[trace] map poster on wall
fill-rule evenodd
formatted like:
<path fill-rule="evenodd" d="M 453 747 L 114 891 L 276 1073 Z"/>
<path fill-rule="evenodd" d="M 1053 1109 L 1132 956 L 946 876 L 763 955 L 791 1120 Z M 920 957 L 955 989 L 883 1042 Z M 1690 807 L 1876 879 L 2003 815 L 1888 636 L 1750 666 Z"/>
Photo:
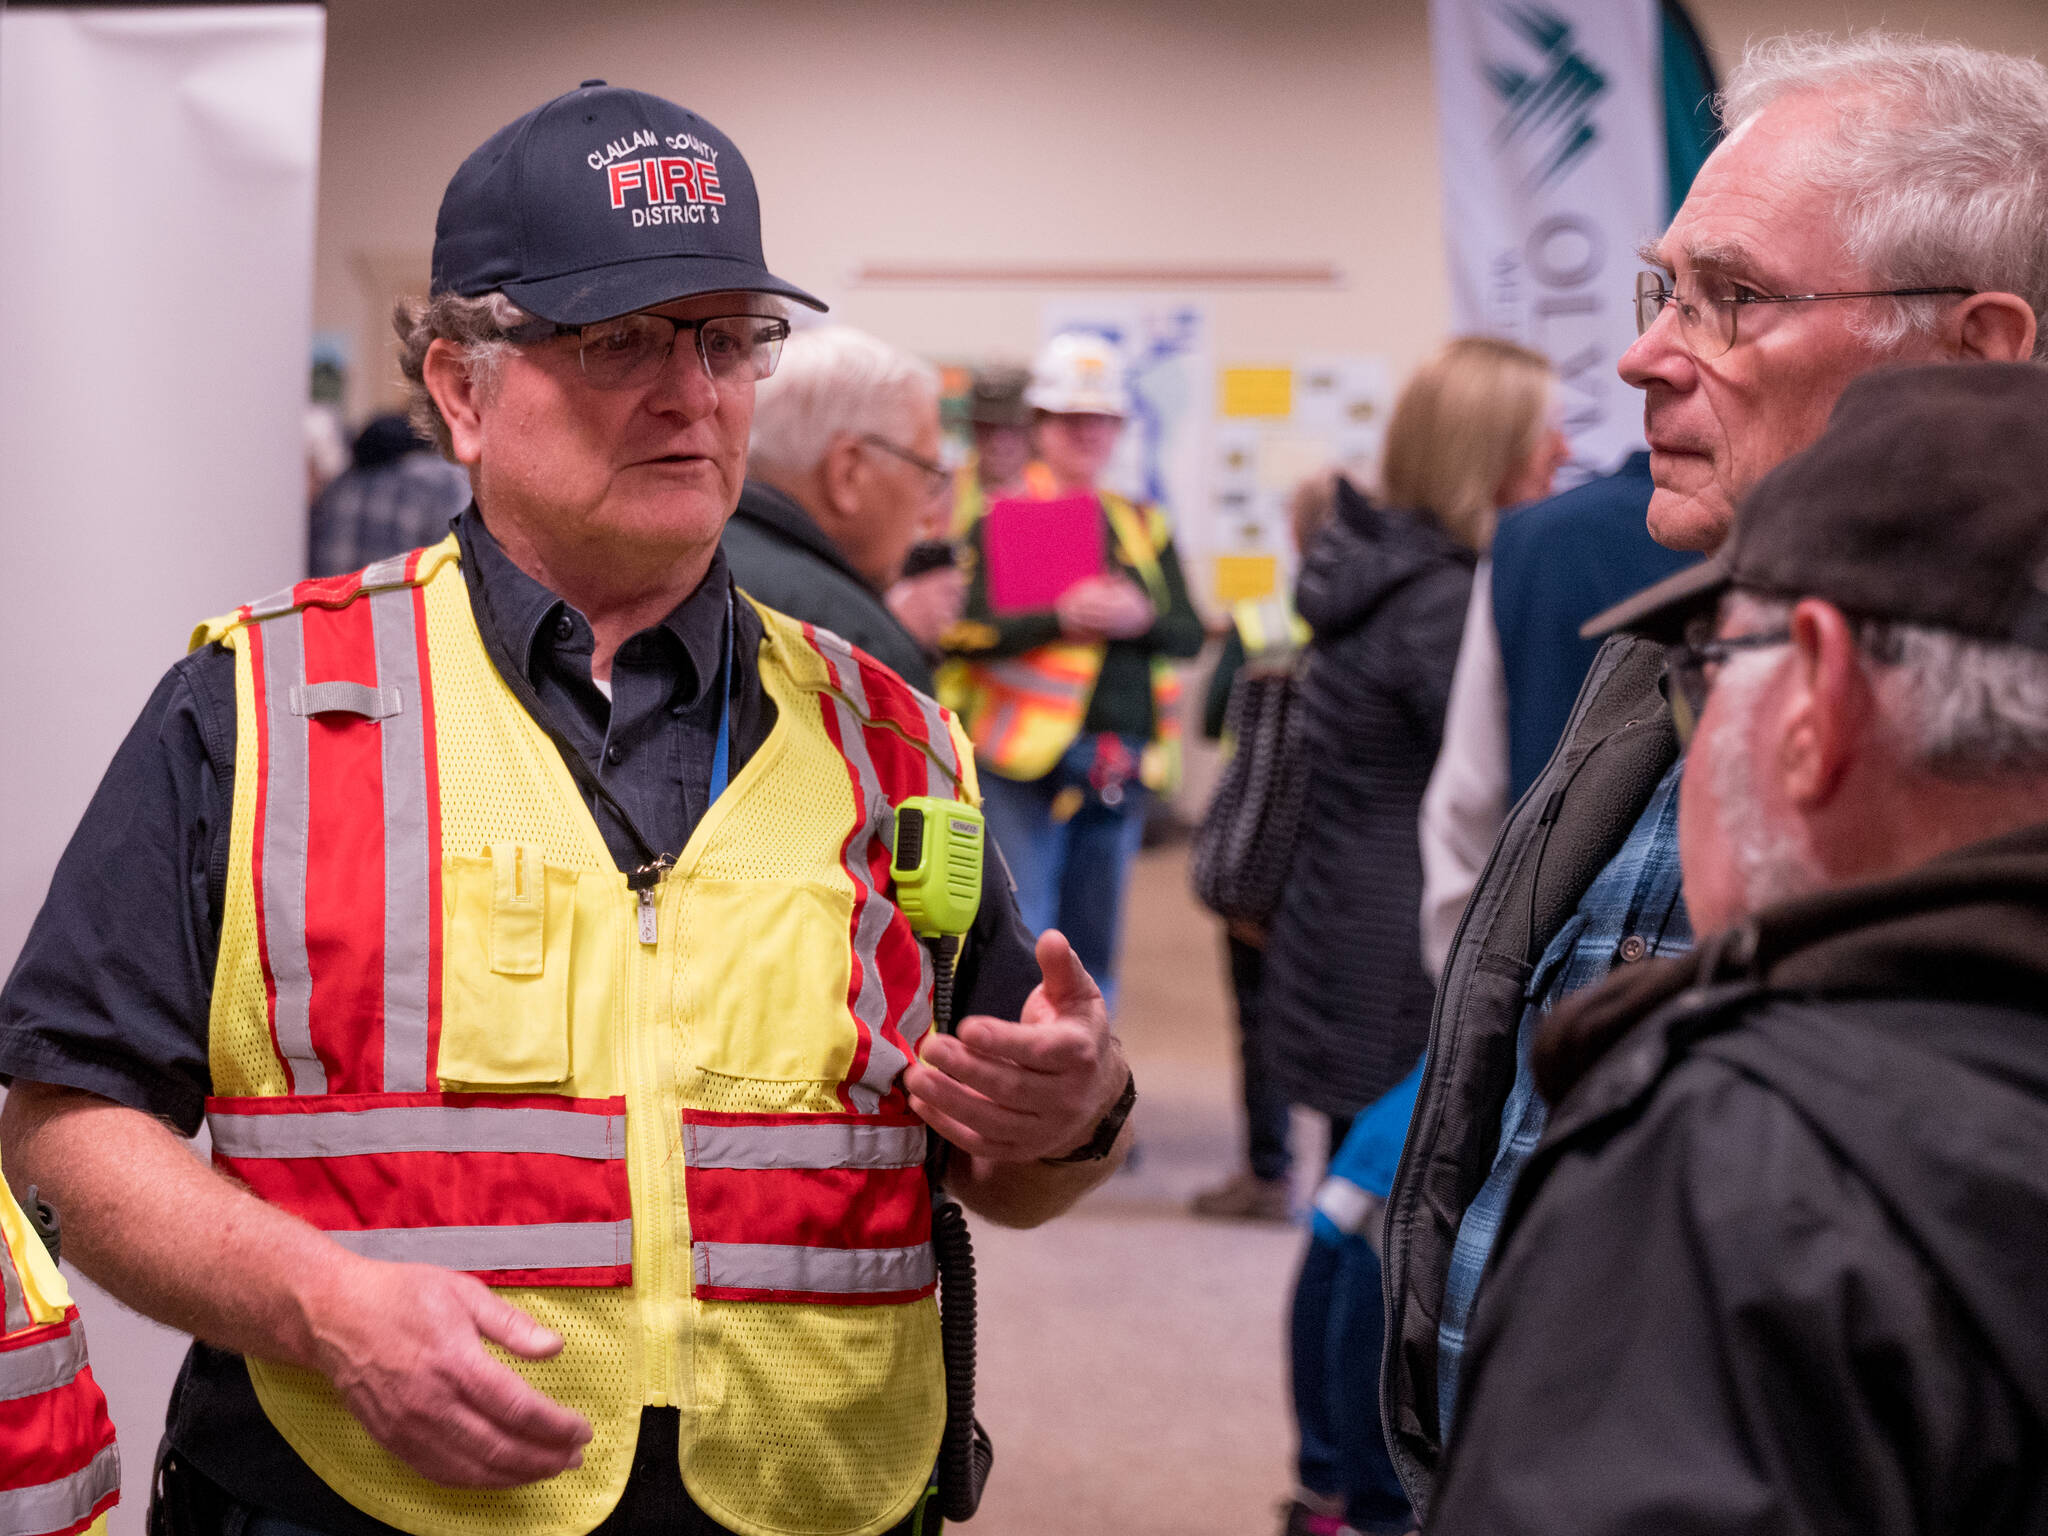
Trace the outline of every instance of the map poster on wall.
<path fill-rule="evenodd" d="M 1319 356 L 1284 365 L 1224 366 L 1217 381 L 1219 412 L 1213 439 L 1213 542 L 1208 546 L 1209 588 L 1218 605 L 1263 598 L 1291 582 L 1297 562 L 1287 515 L 1291 498 L 1302 482 L 1335 469 L 1367 487 L 1374 483 L 1391 399 L 1390 374 L 1385 359 L 1374 356 Z"/>

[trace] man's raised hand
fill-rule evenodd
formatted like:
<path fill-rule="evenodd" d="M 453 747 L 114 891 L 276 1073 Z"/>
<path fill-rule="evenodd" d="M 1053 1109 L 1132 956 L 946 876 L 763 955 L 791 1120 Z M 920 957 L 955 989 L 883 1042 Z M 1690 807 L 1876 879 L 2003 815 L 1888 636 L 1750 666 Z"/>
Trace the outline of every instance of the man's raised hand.
<path fill-rule="evenodd" d="M 1049 930 L 1038 939 L 1036 954 L 1042 977 L 1014 1022 L 974 1014 L 961 1022 L 956 1036 L 931 1035 L 902 1079 L 913 1108 L 930 1126 L 963 1152 L 1000 1162 L 1024 1162 L 1067 1154 L 1084 1145 L 1121 1093 L 1128 1072 L 1100 991 L 1062 934 Z"/>

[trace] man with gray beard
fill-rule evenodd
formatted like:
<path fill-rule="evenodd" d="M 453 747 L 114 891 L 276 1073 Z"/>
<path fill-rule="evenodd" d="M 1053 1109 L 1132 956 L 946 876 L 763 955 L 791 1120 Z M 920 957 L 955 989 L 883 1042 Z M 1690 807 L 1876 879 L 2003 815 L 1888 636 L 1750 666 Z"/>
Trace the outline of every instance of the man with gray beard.
<path fill-rule="evenodd" d="M 1891 1533 L 2048 1531 L 2048 865 L 2048 419 L 2048 372 L 2028 363 L 1880 370 L 1849 384 L 1824 435 L 1758 484 L 1720 556 L 1634 597 L 1592 625 L 1667 646 L 1673 720 L 1690 747 L 1677 813 L 1685 899 L 1703 939 L 1691 955 L 1631 967 L 1557 1008 L 1537 1035 L 1534 1070 L 1554 1115 L 1509 1204 L 1467 1360 L 1463 1408 L 1430 1525 L 1431 1532 Z"/>
<path fill-rule="evenodd" d="M 2048 71 L 2038 62 L 1923 39 L 1867 34 L 1846 40 L 1783 38 L 1755 47 L 1732 75 L 1720 109 L 1731 133 L 1704 165 L 1668 231 L 1647 246 L 1637 288 L 1640 337 L 1619 363 L 1623 377 L 1643 391 L 1652 476 L 1648 529 L 1666 547 L 1711 552 L 1726 538 L 1735 505 L 1773 467 L 1814 441 L 1848 382 L 1883 365 L 2018 360 L 2039 356 L 2048 301 Z M 1619 969 L 1690 948 L 1693 926 L 1679 897 L 1677 796 L 1680 749 L 1663 691 L 1663 648 L 1618 636 L 1596 658 L 1557 752 L 1506 823 L 1463 918 L 1443 973 L 1411 1134 L 1389 1200 L 1385 1229 L 1388 1330 L 1382 1401 L 1391 1452 L 1416 1509 L 1427 1511 L 1445 1442 L 1458 1434 L 1468 1328 L 1504 1278 L 1486 1266 L 1516 1181 L 1543 1132 L 1547 1108 L 1531 1070 L 1531 1042 L 1553 1007 Z"/>

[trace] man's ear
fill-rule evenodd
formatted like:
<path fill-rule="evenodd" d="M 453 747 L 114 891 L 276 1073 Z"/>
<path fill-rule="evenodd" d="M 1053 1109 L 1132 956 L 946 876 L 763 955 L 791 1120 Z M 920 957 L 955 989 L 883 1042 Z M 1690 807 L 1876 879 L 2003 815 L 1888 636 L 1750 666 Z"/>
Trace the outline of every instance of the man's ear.
<path fill-rule="evenodd" d="M 1957 361 L 2026 361 L 2032 357 L 2038 322 L 2028 301 L 2006 291 L 1973 294 L 1959 302 L 1951 320 L 1952 343 Z"/>
<path fill-rule="evenodd" d="M 1875 718 L 1875 705 L 1849 620 L 1833 605 L 1810 597 L 1794 606 L 1789 622 L 1794 663 L 1783 706 L 1785 715 L 1775 767 L 1787 802 L 1808 814 L 1826 807 L 1844 787 L 1859 745 Z"/>
<path fill-rule="evenodd" d="M 448 427 L 455 461 L 471 469 L 481 460 L 482 432 L 479 391 L 458 347 L 444 338 L 433 339 L 423 359 L 423 381 Z"/>
<path fill-rule="evenodd" d="M 850 520 L 857 516 L 864 479 L 869 471 L 867 456 L 859 439 L 850 433 L 841 432 L 835 436 L 820 463 L 818 471 L 820 488 L 827 507 L 837 519 Z"/>

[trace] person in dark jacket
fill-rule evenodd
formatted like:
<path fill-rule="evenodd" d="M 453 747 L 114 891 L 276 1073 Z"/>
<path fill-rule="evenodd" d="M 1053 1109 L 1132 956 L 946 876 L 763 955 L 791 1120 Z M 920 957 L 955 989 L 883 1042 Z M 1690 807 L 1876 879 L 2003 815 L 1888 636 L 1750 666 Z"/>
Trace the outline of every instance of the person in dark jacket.
<path fill-rule="evenodd" d="M 1648 511 L 1650 533 L 1670 549 L 1713 550 L 1725 538 L 1736 502 L 1771 468 L 1813 441 L 1845 384 L 1870 369 L 1902 363 L 2025 358 L 2036 353 L 2036 314 L 2048 314 L 2048 274 L 2038 259 L 2048 233 L 2048 69 L 2038 62 L 1916 37 L 1864 32 L 1851 39 L 1782 37 L 1753 44 L 1720 103 L 1731 133 L 1704 165 L 1670 227 L 1645 253 L 1660 270 L 1638 275 L 1638 339 L 1619 362 L 1623 378 L 1642 390 L 1654 488 Z M 1529 1041 L 1556 1001 L 1645 956 L 1678 953 L 1692 942 L 1679 889 L 1675 816 L 1680 754 L 1663 691 L 1661 647 L 1620 635 L 1600 649 L 1556 753 L 1509 815 L 1464 912 L 1447 959 L 1409 1142 L 1387 1206 L 1385 1249 L 1390 1338 L 1384 1359 L 1383 1415 L 1406 1488 L 1425 1511 L 1446 1442 L 1457 1433 L 1457 1400 L 1468 1327 L 1505 1206 L 1548 1113 L 1530 1070 Z"/>
<path fill-rule="evenodd" d="M 468 472 L 440 457 L 431 438 L 421 436 L 404 413 L 387 413 L 371 419 L 353 441 L 350 467 L 328 484 L 311 506 L 308 527 L 308 575 L 320 578 L 357 570 L 375 562 L 446 538 L 454 518 L 469 504 L 472 495 Z"/>
<path fill-rule="evenodd" d="M 1673 711 L 1691 744 L 1678 811 L 1684 895 L 1703 939 L 1689 957 L 1635 964 L 1555 1010 L 1536 1037 L 1535 1072 L 1555 1113 L 1511 1200 L 1473 1329 L 1460 1416 L 1429 1527 L 1439 1533 L 1964 1533 L 1985 1536 L 2048 1530 L 2048 770 L 2048 374 L 2025 363 L 1884 370 L 1851 383 L 1817 443 L 1763 479 L 1741 509 L 1723 554 L 1614 610 L 1602 623 L 1669 644 Z"/>
<path fill-rule="evenodd" d="M 1389 424 L 1383 479 L 1388 505 L 1375 505 L 1344 479 L 1336 484 L 1336 518 L 1306 554 L 1295 605 L 1314 632 L 1301 682 L 1310 766 L 1300 841 L 1264 954 L 1259 1023 L 1276 1089 L 1288 1099 L 1330 1117 L 1334 1152 L 1355 1114 L 1400 1082 L 1420 1056 L 1434 994 L 1420 962 L 1418 808 L 1438 747 L 1475 562 L 1501 505 L 1545 494 L 1565 449 L 1553 419 L 1553 375 L 1542 356 L 1500 340 L 1466 336 L 1444 346 L 1405 386 Z M 1378 1260 L 1360 1243 L 1339 1274 L 1335 1250 L 1312 1245 L 1297 1285 L 1292 1328 L 1301 1486 L 1288 1512 L 1289 1531 L 1407 1529 L 1408 1511 L 1370 1409 L 1379 1344 Z"/>
<path fill-rule="evenodd" d="M 899 583 L 908 550 L 949 506 L 953 477 L 941 462 L 937 374 L 929 366 L 862 332 L 837 326 L 798 331 L 787 340 L 776 373 L 758 388 L 750 446 L 748 480 L 722 541 L 738 586 L 768 606 L 833 631 L 892 668 L 923 693 L 934 692 L 931 659 L 938 634 L 958 616 L 965 578 L 948 566 Z"/>

